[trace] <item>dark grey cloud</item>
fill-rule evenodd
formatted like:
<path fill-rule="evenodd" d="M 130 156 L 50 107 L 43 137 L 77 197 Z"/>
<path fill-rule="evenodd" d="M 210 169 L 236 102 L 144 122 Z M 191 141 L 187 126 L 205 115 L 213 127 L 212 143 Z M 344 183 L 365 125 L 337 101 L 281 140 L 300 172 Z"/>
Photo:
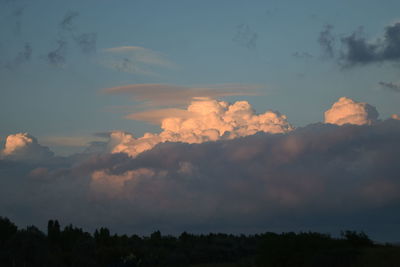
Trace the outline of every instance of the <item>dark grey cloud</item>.
<path fill-rule="evenodd" d="M 335 56 L 335 37 L 332 32 L 333 28 L 333 26 L 329 24 L 326 24 L 323 30 L 319 33 L 318 42 L 320 45 L 323 51 L 323 55 L 327 57 L 331 58 Z"/>
<path fill-rule="evenodd" d="M 241 24 L 236 27 L 236 32 L 232 40 L 237 44 L 241 46 L 245 47 L 249 49 L 253 49 L 256 48 L 257 38 L 258 40 L 258 34 L 251 29 L 249 25 L 245 24 Z"/>
<path fill-rule="evenodd" d="M 311 230 L 336 231 L 348 228 L 365 230 L 375 238 L 396 240 L 400 238 L 400 232 L 396 224 L 400 218 L 398 211 L 400 207 L 400 166 L 398 162 L 400 147 L 400 121 L 388 120 L 369 126 L 314 124 L 296 130 L 288 134 L 259 134 L 227 141 L 208 142 L 200 144 L 163 143 L 135 158 L 131 158 L 125 154 L 98 154 L 75 156 L 73 160 L 66 158 L 50 165 L 47 161 L 34 165 L 21 162 L 1 161 L 0 196 L 0 212 L 20 223 L 44 223 L 49 218 L 55 217 L 93 229 L 99 225 L 106 225 L 119 232 L 142 233 L 159 229 L 165 232 L 198 231 L 216 231 L 247 232 L 264 231 Z"/>
<path fill-rule="evenodd" d="M 67 42 L 63 40 L 58 40 L 57 43 L 57 47 L 53 50 L 48 53 L 46 59 L 50 65 L 57 67 L 59 67 L 65 64 L 66 60 L 67 44 Z"/>
<path fill-rule="evenodd" d="M 342 38 L 341 41 L 344 48 L 341 54 L 341 60 L 345 66 L 364 65 L 373 63 L 394 62 L 398 62 L 400 59 L 400 22 L 385 27 L 383 36 L 373 41 L 367 41 L 361 28 L 350 35 Z"/>
<path fill-rule="evenodd" d="M 15 58 L 5 64 L 5 67 L 10 70 L 13 70 L 17 68 L 21 65 L 29 61 L 30 61 L 33 51 L 31 44 L 27 42 L 28 43 L 25 43 L 22 49 L 15 57 Z"/>
<path fill-rule="evenodd" d="M 379 84 L 380 85 L 384 88 L 395 92 L 400 92 L 400 84 L 395 83 L 391 82 L 386 82 L 380 81 Z"/>

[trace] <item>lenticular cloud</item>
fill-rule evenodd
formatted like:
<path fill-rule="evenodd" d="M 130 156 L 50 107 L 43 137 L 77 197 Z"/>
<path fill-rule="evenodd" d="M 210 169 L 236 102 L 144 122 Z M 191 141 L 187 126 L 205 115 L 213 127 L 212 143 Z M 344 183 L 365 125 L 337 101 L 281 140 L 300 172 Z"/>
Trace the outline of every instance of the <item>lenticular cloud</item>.
<path fill-rule="evenodd" d="M 151 149 L 158 143 L 167 142 L 200 143 L 211 141 L 224 140 L 252 135 L 258 132 L 273 133 L 286 133 L 294 129 L 287 121 L 286 116 L 274 111 L 269 111 L 257 115 L 251 105 L 246 101 L 238 101 L 232 104 L 222 101 L 206 98 L 198 98 L 193 100 L 186 110 L 174 111 L 173 116 L 169 116 L 167 111 L 165 117 L 160 119 L 161 123 L 162 132 L 158 134 L 147 133 L 142 137 L 138 138 L 134 138 L 132 134 L 116 131 L 110 134 L 109 150 L 113 153 L 126 153 L 133 157 L 144 151 Z"/>
<path fill-rule="evenodd" d="M 333 104 L 331 108 L 325 112 L 325 123 L 340 125 L 348 124 L 363 125 L 370 125 L 377 121 L 378 115 L 376 108 L 368 104 L 369 103 L 358 102 L 346 97 L 341 97 L 338 101 Z"/>

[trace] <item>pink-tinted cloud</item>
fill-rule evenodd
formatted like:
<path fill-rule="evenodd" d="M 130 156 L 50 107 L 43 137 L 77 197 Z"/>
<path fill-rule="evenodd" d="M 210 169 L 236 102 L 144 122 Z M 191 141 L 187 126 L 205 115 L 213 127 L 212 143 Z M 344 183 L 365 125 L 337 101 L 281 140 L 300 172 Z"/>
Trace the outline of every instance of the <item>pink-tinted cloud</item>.
<path fill-rule="evenodd" d="M 207 98 L 199 98 L 191 102 L 187 109 L 167 109 L 150 111 L 131 114 L 127 118 L 140 119 L 151 122 L 159 122 L 163 132 L 157 134 L 147 133 L 143 137 L 135 138 L 131 135 L 120 132 L 114 132 L 111 136 L 111 151 L 114 153 L 125 152 L 132 156 L 136 156 L 140 153 L 149 149 L 162 142 L 174 142 L 197 143 L 227 139 L 231 139 L 245 136 L 252 135 L 258 132 L 279 133 L 285 133 L 294 129 L 287 121 L 286 116 L 282 115 L 278 112 L 268 111 L 262 114 L 256 114 L 254 110 L 247 101 L 239 101 L 232 104 Z"/>
<path fill-rule="evenodd" d="M 376 121 L 379 115 L 376 108 L 366 103 L 361 102 L 357 102 L 349 98 L 345 97 L 341 97 L 338 101 L 333 104 L 331 108 L 325 112 L 325 123 L 338 124 L 336 125 L 351 124 L 362 125 L 366 124 L 370 125 Z"/>

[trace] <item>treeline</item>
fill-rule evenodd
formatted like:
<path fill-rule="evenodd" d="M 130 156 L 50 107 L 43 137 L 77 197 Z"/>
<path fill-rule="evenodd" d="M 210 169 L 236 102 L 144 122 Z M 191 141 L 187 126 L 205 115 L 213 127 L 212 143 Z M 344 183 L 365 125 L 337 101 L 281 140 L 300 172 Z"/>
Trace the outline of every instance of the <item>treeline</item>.
<path fill-rule="evenodd" d="M 48 221 L 47 233 L 43 233 L 35 225 L 20 229 L 7 218 L 0 217 L 0 266 L 24 267 L 49 266 L 83 266 L 87 267 L 94 266 L 120 267 L 173 266 L 213 267 L 266 266 L 286 267 L 293 266 L 355 267 L 360 266 L 400 266 L 400 248 L 389 244 L 374 244 L 366 234 L 352 231 L 344 231 L 341 238 L 333 238 L 329 235 L 311 232 L 305 233 L 284 233 L 280 234 L 270 233 L 251 235 L 238 235 L 220 234 L 195 235 L 184 232 L 179 237 L 164 235 L 157 231 L 146 237 L 111 234 L 107 228 L 101 228 L 91 234 L 69 224 L 62 228 L 57 220 Z"/>

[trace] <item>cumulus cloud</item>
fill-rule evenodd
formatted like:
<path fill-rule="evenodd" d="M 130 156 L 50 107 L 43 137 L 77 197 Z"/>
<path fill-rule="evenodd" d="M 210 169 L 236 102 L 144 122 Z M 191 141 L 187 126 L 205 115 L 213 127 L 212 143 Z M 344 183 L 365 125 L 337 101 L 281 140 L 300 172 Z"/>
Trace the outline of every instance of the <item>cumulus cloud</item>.
<path fill-rule="evenodd" d="M 8 159 L 23 160 L 33 160 L 33 161 L 49 159 L 53 156 L 53 152 L 50 151 L 49 148 L 43 146 L 39 144 L 36 138 L 26 133 L 18 133 L 16 134 L 10 135 L 6 138 L 5 147 L 1 153 L 2 158 Z"/>
<path fill-rule="evenodd" d="M 397 62 L 400 58 L 400 21 L 385 27 L 383 36 L 373 41 L 367 41 L 363 33 L 362 28 L 354 32 L 350 36 L 343 37 L 341 41 L 345 49 L 342 52 L 341 59 L 346 66 L 363 65 L 373 63 L 380 63 L 388 61 L 391 62 Z"/>
<path fill-rule="evenodd" d="M 199 227 L 215 227 L 220 223 L 228 227 L 246 227 L 276 224 L 290 225 L 290 221 L 297 216 L 303 218 L 301 223 L 314 225 L 329 218 L 337 222 L 342 215 L 368 217 L 368 211 L 389 206 L 399 207 L 400 180 L 397 175 L 399 168 L 395 159 L 399 148 L 400 124 L 396 121 L 387 121 L 376 124 L 372 127 L 352 125 L 342 126 L 317 124 L 298 129 L 286 134 L 274 135 L 261 133 L 237 139 L 197 144 L 175 143 L 163 143 L 133 159 L 117 160 L 111 157 L 103 160 L 91 174 L 91 186 L 98 200 L 125 203 L 127 209 L 137 210 L 145 208 L 150 214 L 145 215 L 164 217 L 166 210 L 177 219 L 169 219 L 174 223 L 185 218 L 183 223 L 195 224 Z M 396 217 L 393 212 L 388 218 Z M 227 220 L 219 221 L 223 216 Z M 329 210 L 329 215 L 323 211 Z"/>
<path fill-rule="evenodd" d="M 180 106 L 189 104 L 194 97 L 202 97 L 215 98 L 229 96 L 258 95 L 257 90 L 262 86 L 255 84 L 218 84 L 210 85 L 188 86 L 182 86 L 166 84 L 132 84 L 128 85 L 115 87 L 104 89 L 103 92 L 109 94 L 125 94 L 133 97 L 133 99 L 144 103 L 151 106 Z"/>
<path fill-rule="evenodd" d="M 101 64 L 105 66 L 118 71 L 151 76 L 157 75 L 156 69 L 173 69 L 177 66 L 172 62 L 163 54 L 159 52 L 146 48 L 138 46 L 121 46 L 105 49 L 103 51 L 103 57 L 101 60 Z"/>
<path fill-rule="evenodd" d="M 351 124 L 362 125 L 367 124 L 369 125 L 377 121 L 378 115 L 376 108 L 366 103 L 361 102 L 357 102 L 349 98 L 345 97 L 341 97 L 338 101 L 334 103 L 330 109 L 325 112 L 325 123 L 338 124 L 336 125 Z"/>
<path fill-rule="evenodd" d="M 298 230 L 339 231 L 347 228 L 364 230 L 376 238 L 397 240 L 400 235 L 396 222 L 400 219 L 398 211 L 400 204 L 400 188 L 398 156 L 400 149 L 400 121 L 393 119 L 372 123 L 363 123 L 340 125 L 319 123 L 288 131 L 288 124 L 275 113 L 255 114 L 247 102 L 241 101 L 231 104 L 221 101 L 203 99 L 194 101 L 186 110 L 205 118 L 185 118 L 164 126 L 161 134 L 149 134 L 137 139 L 129 133 L 117 132 L 100 135 L 111 138 L 109 142 L 102 144 L 114 153 L 89 152 L 59 159 L 56 163 L 50 164 L 46 161 L 30 163 L 0 159 L 0 213 L 21 224 L 32 223 L 44 226 L 47 219 L 56 217 L 62 221 L 79 225 L 91 230 L 100 225 L 108 226 L 114 231 L 126 233 L 147 233 L 158 229 L 164 232 L 177 233 L 184 231 L 219 231 L 241 233 Z M 2 154 L 15 155 L 22 151 L 39 151 L 36 139 L 26 134 L 17 134 L 8 138 Z M 210 141 L 212 136 L 220 136 L 213 142 L 193 142 L 184 138 L 186 129 Z M 366 105 L 342 97 L 337 103 L 346 103 L 351 110 L 366 110 Z M 167 130 L 182 140 L 160 141 Z M 249 134 L 254 127 L 272 127 L 272 131 L 259 131 L 255 134 Z M 339 109 L 342 118 L 351 116 Z M 371 214 L 379 214 L 379 218 L 371 219 Z M 225 129 L 225 134 L 213 135 Z M 271 117 L 277 120 L 271 125 Z M 231 138 L 234 132 L 239 138 Z M 136 157 L 128 156 L 137 153 Z"/>
<path fill-rule="evenodd" d="M 262 114 L 256 114 L 254 110 L 247 101 L 240 101 L 230 104 L 227 102 L 206 98 L 199 98 L 192 101 L 186 110 L 176 109 L 167 109 L 155 111 L 135 113 L 128 116 L 128 118 L 137 119 L 142 119 L 153 122 L 156 120 L 160 122 L 162 130 L 160 134 L 147 133 L 142 137 L 136 139 L 130 134 L 119 132 L 115 132 L 111 134 L 112 153 L 125 152 L 132 156 L 135 156 L 142 152 L 150 149 L 160 142 L 173 142 L 200 143 L 225 139 L 231 139 L 245 136 L 252 135 L 258 132 L 279 133 L 285 133 L 290 131 L 294 128 L 287 121 L 286 116 L 274 111 L 268 111 Z"/>

